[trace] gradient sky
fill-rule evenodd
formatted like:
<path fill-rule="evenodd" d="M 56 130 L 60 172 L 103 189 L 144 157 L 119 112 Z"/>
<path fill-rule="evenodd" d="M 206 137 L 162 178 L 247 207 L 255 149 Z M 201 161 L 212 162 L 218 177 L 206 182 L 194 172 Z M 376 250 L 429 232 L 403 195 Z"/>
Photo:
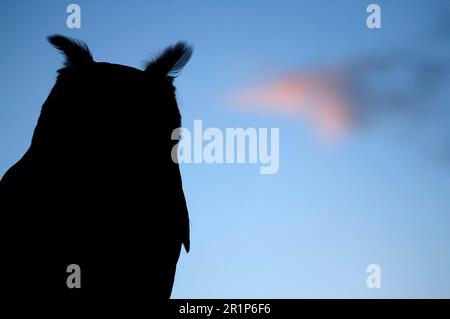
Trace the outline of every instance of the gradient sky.
<path fill-rule="evenodd" d="M 399 297 L 450 297 L 450 135 L 448 130 L 450 89 L 447 81 L 441 80 L 438 91 L 431 100 L 426 95 L 416 108 L 402 103 L 403 113 L 392 113 L 386 105 L 365 95 L 350 108 L 357 114 L 362 109 L 365 116 L 363 124 L 351 129 L 342 139 L 329 143 L 317 136 L 307 119 L 287 116 L 273 105 L 267 113 L 265 109 L 247 109 L 235 105 L 231 96 L 237 91 L 272 82 L 271 78 L 294 71 L 302 75 L 302 70 L 320 70 L 352 64 L 360 57 L 400 56 L 406 58 L 417 54 L 429 62 L 449 61 L 449 24 L 442 23 L 440 13 L 450 11 L 445 1 L 376 1 L 382 8 L 382 30 L 369 30 L 366 26 L 366 8 L 370 1 L 233 1 L 75 1 L 82 9 L 82 26 L 80 30 L 66 28 L 66 6 L 71 2 L 37 1 L 1 1 L 0 6 L 0 36 L 2 43 L 0 54 L 0 176 L 19 159 L 28 147 L 40 109 L 55 81 L 56 70 L 62 66 L 62 56 L 44 40 L 47 35 L 57 33 L 81 39 L 88 44 L 96 60 L 141 67 L 146 58 L 178 40 L 186 40 L 195 47 L 194 56 L 176 82 L 184 127 L 192 128 L 194 119 L 202 119 L 204 127 L 280 127 L 280 171 L 274 175 L 259 175 L 259 164 L 185 164 L 181 167 L 191 220 L 191 253 L 181 255 L 172 298 L 289 298 L 356 297 L 360 298 Z M 373 263 L 380 264 L 382 271 L 382 289 L 366 288 L 366 266 Z M 396 88 L 398 81 L 392 74 L 375 80 Z"/>

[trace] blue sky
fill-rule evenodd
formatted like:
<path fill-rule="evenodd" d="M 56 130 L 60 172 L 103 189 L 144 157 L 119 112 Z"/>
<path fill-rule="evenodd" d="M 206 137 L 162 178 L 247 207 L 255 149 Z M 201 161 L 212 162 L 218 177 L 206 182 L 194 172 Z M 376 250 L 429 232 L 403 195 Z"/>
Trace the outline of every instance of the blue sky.
<path fill-rule="evenodd" d="M 191 218 L 192 251 L 181 256 L 172 298 L 273 298 L 348 297 L 355 298 L 406 297 L 450 297 L 450 161 L 441 159 L 441 150 L 449 150 L 448 114 L 449 83 L 441 80 L 437 93 L 431 98 L 421 93 L 418 113 L 400 101 L 404 113 L 392 113 L 382 100 L 371 100 L 365 95 L 351 107 L 364 111 L 370 123 L 351 130 L 341 141 L 325 146 L 311 128 L 308 120 L 292 118 L 272 107 L 270 113 L 243 109 L 230 102 L 229 96 L 237 90 L 255 85 L 291 71 L 322 70 L 331 66 L 353 65 L 359 57 L 398 56 L 407 58 L 418 56 L 427 62 L 440 64 L 441 57 L 449 57 L 448 25 L 437 23 L 442 12 L 450 12 L 444 1 L 377 1 L 382 10 L 382 30 L 370 30 L 365 26 L 367 1 L 169 1 L 78 1 L 82 16 L 81 29 L 67 29 L 66 24 L 66 2 L 40 1 L 2 1 L 0 5 L 0 34 L 2 41 L 0 62 L 0 176 L 27 150 L 41 107 L 55 81 L 56 71 L 62 64 L 62 57 L 44 40 L 47 35 L 57 33 L 81 39 L 88 44 L 96 60 L 141 67 L 146 57 L 179 40 L 186 40 L 195 47 L 194 56 L 176 82 L 179 104 L 185 127 L 192 128 L 194 119 L 202 119 L 204 127 L 275 127 L 280 129 L 280 171 L 274 175 L 259 175 L 259 165 L 251 164 L 232 165 L 184 164 L 181 169 Z M 382 271 L 382 288 L 369 290 L 366 285 L 366 266 L 373 263 L 380 264 Z M 390 72 L 376 81 L 390 81 L 395 90 L 406 77 L 400 74 L 400 82 Z M 448 38 L 440 37 L 441 30 Z"/>

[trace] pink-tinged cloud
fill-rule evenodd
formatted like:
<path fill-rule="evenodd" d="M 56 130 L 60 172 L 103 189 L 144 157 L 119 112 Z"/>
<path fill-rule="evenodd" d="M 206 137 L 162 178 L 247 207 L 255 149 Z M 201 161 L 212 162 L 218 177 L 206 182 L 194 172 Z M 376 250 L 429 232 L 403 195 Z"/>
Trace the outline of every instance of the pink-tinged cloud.
<path fill-rule="evenodd" d="M 232 96 L 233 105 L 249 110 L 274 112 L 291 118 L 303 120 L 312 124 L 315 130 L 323 137 L 335 139 L 345 134 L 352 126 L 354 121 L 349 98 L 347 94 L 347 86 L 345 78 L 342 73 L 331 71 L 326 72 L 306 73 L 301 72 L 284 74 L 263 83 L 242 88 L 236 91 Z"/>

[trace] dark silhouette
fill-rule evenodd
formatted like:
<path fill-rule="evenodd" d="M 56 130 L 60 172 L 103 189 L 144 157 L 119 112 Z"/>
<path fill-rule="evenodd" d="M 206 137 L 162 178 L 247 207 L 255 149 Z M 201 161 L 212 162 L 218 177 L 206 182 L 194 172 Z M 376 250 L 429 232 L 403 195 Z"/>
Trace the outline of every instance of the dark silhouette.
<path fill-rule="evenodd" d="M 27 291 L 38 292 L 38 296 L 81 298 L 85 296 L 109 296 L 122 300 L 132 297 L 134 302 L 153 298 L 168 299 L 171 293 L 177 263 L 182 245 L 189 251 L 189 221 L 178 164 L 171 160 L 171 151 L 176 142 L 171 140 L 171 132 L 182 125 L 172 82 L 190 58 L 193 49 L 181 42 L 167 49 L 147 63 L 144 71 L 125 66 L 94 61 L 89 49 L 84 43 L 55 34 L 47 40 L 65 55 L 65 67 L 59 70 L 56 83 L 44 104 L 29 149 L 21 159 L 7 171 L 0 183 L 0 202 L 2 234 L 2 290 L 8 290 L 10 298 L 18 292 L 23 299 Z M 67 267 L 72 263 L 81 267 L 81 289 L 66 287 Z"/>

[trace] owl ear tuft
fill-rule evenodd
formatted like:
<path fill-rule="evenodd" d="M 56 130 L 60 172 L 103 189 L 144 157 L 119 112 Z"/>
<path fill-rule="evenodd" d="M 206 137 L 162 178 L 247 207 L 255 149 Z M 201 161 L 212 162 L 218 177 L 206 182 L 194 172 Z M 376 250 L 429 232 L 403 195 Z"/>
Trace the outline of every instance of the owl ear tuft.
<path fill-rule="evenodd" d="M 75 67 L 87 64 L 94 62 L 91 52 L 86 44 L 78 40 L 70 38 L 60 35 L 52 35 L 47 38 L 49 42 L 65 56 L 66 60 L 64 64 L 67 67 Z"/>
<path fill-rule="evenodd" d="M 157 55 L 152 59 L 146 63 L 145 72 L 152 74 L 166 77 L 171 78 L 178 76 L 191 57 L 193 51 L 192 47 L 188 45 L 184 42 L 179 42 L 172 46 L 168 47 L 161 53 Z"/>

